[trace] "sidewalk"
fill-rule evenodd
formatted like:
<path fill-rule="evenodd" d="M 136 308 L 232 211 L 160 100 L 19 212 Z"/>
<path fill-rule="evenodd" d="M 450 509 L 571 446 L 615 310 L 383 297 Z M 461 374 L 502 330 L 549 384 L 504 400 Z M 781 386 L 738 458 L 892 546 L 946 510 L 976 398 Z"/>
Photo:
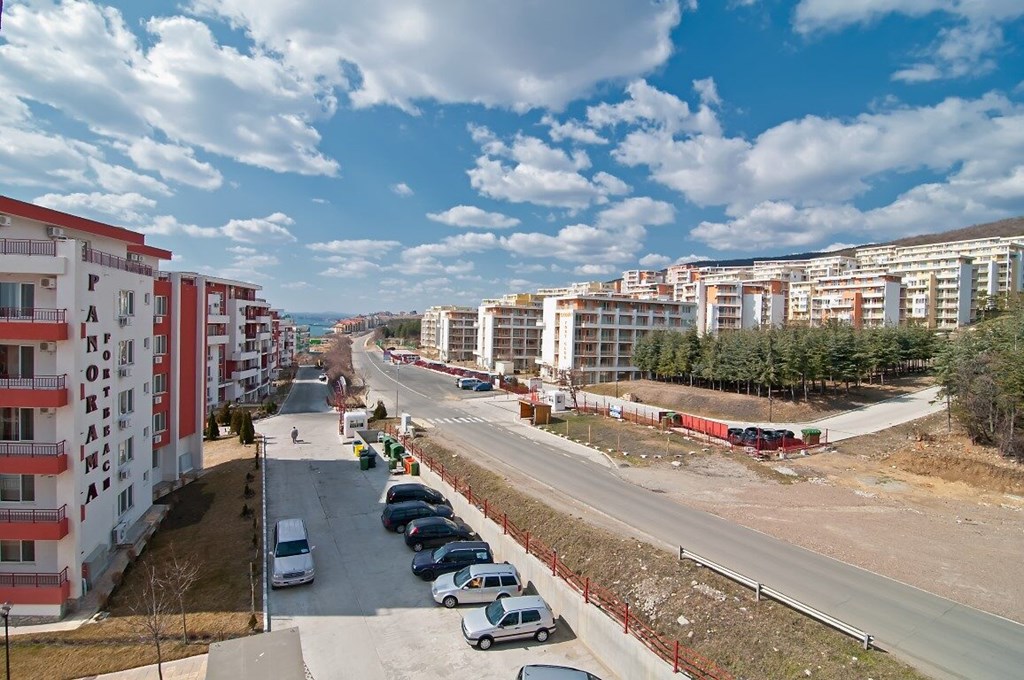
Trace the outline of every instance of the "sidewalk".
<path fill-rule="evenodd" d="M 201 654 L 184 659 L 162 663 L 163 680 L 205 680 L 208 658 L 208 654 Z M 96 676 L 88 676 L 79 680 L 158 680 L 159 676 L 157 665 L 153 664 L 132 669 Z"/>

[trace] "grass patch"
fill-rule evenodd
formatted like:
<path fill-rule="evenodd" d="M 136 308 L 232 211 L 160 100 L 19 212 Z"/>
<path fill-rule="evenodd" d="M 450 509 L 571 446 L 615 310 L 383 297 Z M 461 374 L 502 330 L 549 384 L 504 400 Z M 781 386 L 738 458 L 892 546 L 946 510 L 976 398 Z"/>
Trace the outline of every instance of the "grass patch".
<path fill-rule="evenodd" d="M 641 617 L 658 632 L 692 648 L 729 670 L 737 678 L 783 678 L 810 677 L 828 680 L 864 679 L 921 680 L 923 675 L 882 651 L 863 651 L 856 642 L 781 605 L 766 599 L 755 603 L 751 591 L 658 547 L 604 530 L 581 518 L 552 509 L 542 501 L 517 489 L 509 480 L 472 461 L 470 455 L 453 453 L 442 441 L 425 436 L 418 439 L 416 445 L 443 463 L 446 469 L 472 486 L 473 492 L 487 498 L 491 506 L 507 513 L 510 520 L 557 551 L 560 559 L 574 571 L 629 599 Z M 681 625 L 680 615 L 689 622 Z"/>
<path fill-rule="evenodd" d="M 156 652 L 151 639 L 144 638 L 142 619 L 131 612 L 130 604 L 146 566 L 166 563 L 172 549 L 180 556 L 192 556 L 201 563 L 199 578 L 188 594 L 186 604 L 189 645 L 182 642 L 180 613 L 168 617 L 166 638 L 161 647 L 164 661 L 205 653 L 210 642 L 248 635 L 251 611 L 250 562 L 263 567 L 253 540 L 254 533 L 262 536 L 262 526 L 254 531 L 253 518 L 239 517 L 244 503 L 258 512 L 261 506 L 259 470 L 253 469 L 254 446 L 243 446 L 235 440 L 216 441 L 219 447 L 234 447 L 235 456 L 209 469 L 203 476 L 160 500 L 172 506 L 166 518 L 141 555 L 128 569 L 107 604 L 108 617 L 100 622 L 87 624 L 73 631 L 20 636 L 10 638 L 12 677 L 68 679 L 111 672 L 156 663 Z M 259 620 L 263 602 L 257 573 L 255 606 Z M 256 493 L 248 499 L 242 494 L 250 473 L 254 478 L 247 484 Z"/>

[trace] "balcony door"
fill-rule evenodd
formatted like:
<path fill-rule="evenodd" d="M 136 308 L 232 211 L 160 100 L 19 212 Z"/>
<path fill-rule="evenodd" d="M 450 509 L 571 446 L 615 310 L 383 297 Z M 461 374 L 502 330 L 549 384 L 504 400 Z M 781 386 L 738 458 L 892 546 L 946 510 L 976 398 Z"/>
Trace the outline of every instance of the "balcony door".
<path fill-rule="evenodd" d="M 13 378 L 34 378 L 34 346 L 28 345 L 24 346 L 18 345 L 0 345 L 0 377 Z"/>
<path fill-rule="evenodd" d="M 0 318 L 32 318 L 34 305 L 34 284 L 30 283 L 8 282 L 0 282 Z"/>
<path fill-rule="evenodd" d="M 34 439 L 33 422 L 34 410 L 29 408 L 1 408 L 0 413 L 0 441 L 30 441 Z"/>

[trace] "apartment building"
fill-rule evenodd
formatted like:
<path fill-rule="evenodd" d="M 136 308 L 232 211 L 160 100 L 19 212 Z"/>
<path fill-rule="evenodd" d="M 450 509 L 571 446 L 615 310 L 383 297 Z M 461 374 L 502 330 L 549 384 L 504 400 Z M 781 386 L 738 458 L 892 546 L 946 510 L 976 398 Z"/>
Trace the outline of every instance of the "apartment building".
<path fill-rule="evenodd" d="M 541 357 L 539 363 L 541 378 L 556 381 L 563 370 L 582 371 L 586 384 L 640 378 L 640 372 L 632 363 L 633 348 L 636 341 L 654 329 L 684 331 L 693 327 L 696 321 L 696 307 L 695 303 L 667 300 L 643 300 L 616 294 L 580 294 L 544 298 Z"/>
<path fill-rule="evenodd" d="M 435 349 L 441 361 L 473 361 L 476 353 L 478 308 L 445 305 L 430 307 L 425 311 L 421 320 L 421 332 L 420 345 L 426 348 Z"/>
<path fill-rule="evenodd" d="M 0 599 L 13 603 L 18 615 L 56 616 L 91 586 L 107 566 L 118 548 L 133 544 L 146 527 L 153 500 L 184 474 L 202 467 L 202 441 L 206 410 L 220 400 L 266 393 L 279 353 L 267 345 L 256 357 L 257 378 L 267 381 L 249 393 L 233 372 L 241 368 L 234 343 L 239 338 L 272 345 L 268 305 L 254 296 L 257 286 L 186 273 L 159 272 L 159 261 L 170 259 L 172 253 L 146 244 L 142 234 L 0 196 Z M 235 384 L 225 384 L 209 368 L 225 369 Z"/>
<path fill-rule="evenodd" d="M 543 315 L 542 297 L 531 294 L 511 294 L 495 300 L 484 300 L 478 309 L 475 356 L 477 365 L 489 370 L 494 370 L 499 362 L 511 366 L 513 371 L 533 371 L 540 355 L 541 333 L 542 329 L 538 322 L 542 321 Z"/>
<path fill-rule="evenodd" d="M 174 447 L 163 402 L 187 398 L 168 384 L 155 384 L 152 369 L 157 356 L 176 362 L 173 346 L 154 346 L 168 324 L 155 297 L 154 277 L 160 260 L 170 260 L 170 252 L 148 245 L 141 234 L 0 196 L 0 502 L 0 599 L 13 603 L 19 615 L 60 615 L 69 600 L 80 596 L 92 577 L 151 506 L 154 475 L 152 454 L 155 440 Z M 187 427 L 179 427 L 183 447 L 189 448 Z"/>
<path fill-rule="evenodd" d="M 810 325 L 821 325 L 833 320 L 849 324 L 857 328 L 878 327 L 899 324 L 904 303 L 905 289 L 899 276 L 887 273 L 883 270 L 857 271 L 833 277 L 824 277 L 816 282 L 810 295 L 808 316 Z"/>
<path fill-rule="evenodd" d="M 665 280 L 672 282 L 672 299 L 696 304 L 696 329 L 701 335 L 745 329 L 782 326 L 785 322 L 787 313 L 789 278 L 800 278 L 794 270 L 786 273 L 787 278 L 777 278 L 784 272 L 772 268 L 754 269 L 737 267 L 693 268 L 684 265 L 670 268 Z"/>
<path fill-rule="evenodd" d="M 663 272 L 651 270 L 628 270 L 623 272 L 618 291 L 623 295 L 655 297 L 660 294 L 664 294 L 666 282 Z"/>
<path fill-rule="evenodd" d="M 279 337 L 278 342 L 280 349 L 280 364 L 281 368 L 288 368 L 295 365 L 296 347 L 296 330 L 294 322 L 290 317 L 282 317 L 279 322 Z"/>

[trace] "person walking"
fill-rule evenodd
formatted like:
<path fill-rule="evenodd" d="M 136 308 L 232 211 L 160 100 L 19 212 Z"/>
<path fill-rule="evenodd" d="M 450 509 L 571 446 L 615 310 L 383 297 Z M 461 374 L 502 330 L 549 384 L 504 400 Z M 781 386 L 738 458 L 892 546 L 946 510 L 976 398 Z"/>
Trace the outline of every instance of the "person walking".
<path fill-rule="evenodd" d="M 297 443 L 298 439 L 298 431 L 297 427 L 293 427 L 293 428 L 291 432 L 291 437 L 293 445 Z"/>

